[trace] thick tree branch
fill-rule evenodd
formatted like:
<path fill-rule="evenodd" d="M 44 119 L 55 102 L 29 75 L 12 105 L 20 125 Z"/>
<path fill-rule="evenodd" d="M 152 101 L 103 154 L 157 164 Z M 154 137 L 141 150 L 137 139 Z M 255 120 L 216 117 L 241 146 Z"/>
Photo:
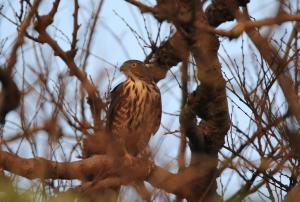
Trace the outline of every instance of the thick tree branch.
<path fill-rule="evenodd" d="M 134 0 L 124 0 L 127 2 L 132 4 L 133 5 L 134 5 L 139 8 L 139 10 L 143 13 L 150 13 L 155 14 L 156 12 L 155 8 L 148 6 L 138 1 Z"/>
<path fill-rule="evenodd" d="M 11 172 L 17 175 L 25 177 L 29 179 L 34 179 L 38 178 L 43 179 L 77 179 L 85 181 L 88 180 L 95 180 L 95 182 L 86 184 L 82 189 L 85 189 L 92 186 L 93 184 L 102 187 L 106 185 L 107 180 L 114 184 L 117 182 L 122 184 L 126 184 L 137 179 L 146 180 L 154 186 L 163 189 L 169 193 L 173 193 L 185 198 L 190 198 L 195 194 L 190 191 L 192 182 L 197 181 L 205 177 L 205 172 L 201 172 L 201 170 L 211 166 L 212 162 L 207 159 L 198 167 L 190 167 L 177 174 L 174 174 L 161 167 L 153 165 L 151 161 L 143 159 L 136 159 L 133 164 L 123 161 L 118 161 L 117 166 L 112 157 L 104 155 L 95 155 L 89 158 L 72 162 L 56 162 L 41 158 L 36 158 L 26 159 L 7 152 L 1 151 L 0 154 L 0 164 L 4 170 Z M 99 185 L 96 181 L 100 181 L 103 180 Z M 112 178 L 108 176 L 117 176 Z M 108 179 L 115 179 L 112 181 Z"/>
<path fill-rule="evenodd" d="M 212 163 L 205 169 L 200 170 L 205 173 L 206 178 L 196 178 L 191 190 L 193 194 L 192 200 L 210 200 L 215 198 L 215 185 L 217 158 L 217 153 L 224 143 L 224 138 L 230 125 L 230 121 L 228 112 L 225 85 L 225 81 L 222 76 L 221 71 L 221 66 L 218 60 L 217 52 L 219 45 L 218 41 L 215 36 L 214 29 L 209 26 L 209 22 L 213 21 L 213 15 L 209 15 L 210 12 L 203 13 L 199 4 L 185 1 L 181 1 L 177 4 L 171 1 L 157 1 L 157 5 L 153 8 L 146 7 L 140 3 L 133 1 L 129 1 L 145 12 L 152 12 L 155 17 L 160 21 L 163 19 L 171 22 L 176 26 L 178 31 L 167 41 L 155 50 L 156 51 L 145 60 L 150 62 L 152 69 L 161 70 L 154 74 L 157 81 L 164 78 L 165 74 L 172 66 L 185 59 L 191 50 L 196 61 L 198 72 L 198 78 L 201 82 L 200 86 L 190 98 L 187 106 L 182 109 L 180 122 L 183 132 L 189 137 L 192 154 L 192 165 L 197 167 L 205 159 Z M 237 10 L 239 5 L 247 3 L 243 1 L 227 1 L 235 4 L 232 9 Z M 220 1 L 213 1 L 209 11 L 216 11 L 217 5 L 220 5 Z M 203 119 L 198 127 L 195 121 L 190 121 L 196 119 L 196 115 Z M 204 29 L 198 25 L 204 25 L 211 28 L 211 30 Z M 231 17 L 222 21 L 233 20 L 233 17 Z M 212 24 L 217 26 L 217 23 Z M 178 49 L 183 51 L 177 51 Z M 216 21 L 221 22 L 221 20 Z"/>
<path fill-rule="evenodd" d="M 160 22 L 166 20 L 173 23 L 174 24 L 179 24 L 188 23 L 191 21 L 192 17 L 192 13 L 190 7 L 186 7 L 186 5 L 187 1 L 177 1 L 175 2 L 172 0 L 157 1 L 157 5 L 153 7 L 148 6 L 135 0 L 124 0 L 139 8 L 142 13 L 150 13 Z"/>
<path fill-rule="evenodd" d="M 225 86 L 226 84 L 221 72 L 221 66 L 217 54 L 219 43 L 215 35 L 197 27 L 197 24 L 202 23 L 209 25 L 205 18 L 205 14 L 199 9 L 196 13 L 195 24 L 194 22 L 195 30 L 189 34 L 193 37 L 193 42 L 191 46 L 191 51 L 195 59 L 198 71 L 197 75 L 201 83 L 195 91 L 190 97 L 187 106 L 191 110 L 199 117 L 202 119 L 198 127 L 199 128 L 198 133 L 186 133 L 190 140 L 199 141 L 197 142 L 191 142 L 192 156 L 191 164 L 196 165 L 203 161 L 203 155 L 209 155 L 210 161 L 215 162 L 211 166 L 204 170 L 207 177 L 198 182 L 194 187 L 193 191 L 198 193 L 198 197 L 193 200 L 209 201 L 214 200 L 218 197 L 215 192 L 216 188 L 216 184 L 215 180 L 218 175 L 216 169 L 218 158 L 217 154 L 224 144 L 224 138 L 229 128 L 230 122 Z"/>
<path fill-rule="evenodd" d="M 160 46 L 153 50 L 153 52 L 145 59 L 145 63 L 148 64 L 155 81 L 157 81 L 157 82 L 165 77 L 169 69 L 170 69 L 174 66 L 175 66 L 180 62 L 188 57 L 189 52 L 188 50 L 188 46 L 184 38 L 181 33 L 177 31 L 177 32 L 166 41 L 161 44 Z"/>
<path fill-rule="evenodd" d="M 279 25 L 285 22 L 294 21 L 299 21 L 300 19 L 300 13 L 292 14 L 287 14 L 283 13 L 275 17 L 267 18 L 255 21 L 249 20 L 251 19 L 244 21 L 240 21 L 232 28 L 228 30 L 220 29 L 216 29 L 213 27 L 206 24 L 200 22 L 197 26 L 200 29 L 205 30 L 212 33 L 223 36 L 226 36 L 230 38 L 235 38 L 239 37 L 242 33 L 251 29 L 257 28 L 269 25 L 271 26 L 274 25 Z"/>
<path fill-rule="evenodd" d="M 85 180 L 91 178 L 104 171 L 114 173 L 113 169 L 113 163 L 112 159 L 106 156 L 96 155 L 89 158 L 81 161 L 69 162 L 56 162 L 47 160 L 43 158 L 37 158 L 25 159 L 11 153 L 0 151 L 0 164 L 4 169 L 17 175 L 25 177 L 29 179 L 34 179 L 38 178 L 45 179 L 74 179 Z"/>

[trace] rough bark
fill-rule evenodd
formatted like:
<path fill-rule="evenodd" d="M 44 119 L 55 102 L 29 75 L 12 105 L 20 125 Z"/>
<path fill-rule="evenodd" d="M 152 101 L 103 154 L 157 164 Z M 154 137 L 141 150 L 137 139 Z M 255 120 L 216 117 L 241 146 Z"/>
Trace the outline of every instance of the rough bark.
<path fill-rule="evenodd" d="M 106 187 L 104 182 L 110 183 L 114 182 L 120 185 L 124 185 L 136 180 L 146 180 L 155 187 L 162 189 L 170 193 L 173 193 L 184 198 L 191 198 L 194 194 L 191 190 L 192 182 L 206 174 L 203 172 L 199 172 L 199 170 L 210 166 L 208 162 L 204 162 L 198 167 L 193 167 L 187 168 L 176 174 L 172 173 L 161 167 L 154 165 L 151 161 L 144 159 L 136 159 L 132 162 L 128 162 L 128 159 L 116 160 L 110 156 L 104 155 L 94 155 L 86 159 L 70 162 L 60 162 L 52 161 L 42 158 L 34 158 L 26 159 L 10 153 L 2 151 L 0 153 L 0 163 L 3 169 L 13 173 L 17 175 L 25 177 L 29 179 L 78 179 L 84 182 L 89 181 L 85 187 L 80 187 L 78 188 L 85 191 L 87 187 L 93 189 L 94 191 L 98 191 L 97 186 L 101 188 Z M 113 180 L 106 180 L 107 179 L 115 179 Z"/>

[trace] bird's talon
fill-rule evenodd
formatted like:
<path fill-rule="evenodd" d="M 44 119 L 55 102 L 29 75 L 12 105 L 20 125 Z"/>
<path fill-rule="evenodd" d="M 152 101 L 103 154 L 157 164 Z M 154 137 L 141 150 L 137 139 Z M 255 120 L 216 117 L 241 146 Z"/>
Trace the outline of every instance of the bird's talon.
<path fill-rule="evenodd" d="M 129 165 L 133 165 L 134 159 L 135 159 L 134 156 L 133 156 L 128 153 L 127 152 L 124 156 L 124 157 L 126 161 Z"/>

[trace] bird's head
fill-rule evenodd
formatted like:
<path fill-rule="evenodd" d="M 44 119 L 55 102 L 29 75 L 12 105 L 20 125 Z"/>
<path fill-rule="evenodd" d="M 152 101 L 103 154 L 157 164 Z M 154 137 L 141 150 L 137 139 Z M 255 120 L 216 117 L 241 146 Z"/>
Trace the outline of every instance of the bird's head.
<path fill-rule="evenodd" d="M 121 65 L 120 70 L 128 77 L 134 79 L 138 79 L 148 81 L 148 80 L 152 80 L 152 78 L 148 69 L 143 62 L 142 62 L 138 60 L 128 60 Z"/>

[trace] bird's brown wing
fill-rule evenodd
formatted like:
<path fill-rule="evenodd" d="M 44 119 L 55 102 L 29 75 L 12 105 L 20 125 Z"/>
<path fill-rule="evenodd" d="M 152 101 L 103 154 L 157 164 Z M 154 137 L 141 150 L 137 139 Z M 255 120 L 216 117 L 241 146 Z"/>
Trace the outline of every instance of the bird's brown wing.
<path fill-rule="evenodd" d="M 110 95 L 111 99 L 110 104 L 107 115 L 106 128 L 110 135 L 112 142 L 108 149 L 108 153 L 110 153 L 113 155 L 124 155 L 124 151 L 128 149 L 128 138 L 127 136 L 129 132 L 128 123 L 129 117 L 130 115 L 128 111 L 129 104 L 128 97 L 129 92 L 127 87 L 126 89 L 126 81 L 121 83 L 113 89 Z"/>
<path fill-rule="evenodd" d="M 118 123 L 121 119 L 126 120 L 123 116 L 126 116 L 126 114 L 121 114 L 119 113 L 122 106 L 126 105 L 126 98 L 124 94 L 125 86 L 124 87 L 124 82 L 122 82 L 114 88 L 111 92 L 110 97 L 111 99 L 110 104 L 107 115 L 107 123 L 106 127 L 110 132 L 114 132 L 111 130 L 115 129 L 116 123 L 117 121 Z"/>
<path fill-rule="evenodd" d="M 153 136 L 157 131 L 159 128 L 161 120 L 162 109 L 161 98 L 159 90 L 157 89 L 158 90 L 158 94 L 156 98 L 154 99 L 153 108 L 155 109 L 152 109 L 153 113 L 153 117 L 154 121 L 153 119 L 152 124 L 153 122 L 152 131 Z"/>

